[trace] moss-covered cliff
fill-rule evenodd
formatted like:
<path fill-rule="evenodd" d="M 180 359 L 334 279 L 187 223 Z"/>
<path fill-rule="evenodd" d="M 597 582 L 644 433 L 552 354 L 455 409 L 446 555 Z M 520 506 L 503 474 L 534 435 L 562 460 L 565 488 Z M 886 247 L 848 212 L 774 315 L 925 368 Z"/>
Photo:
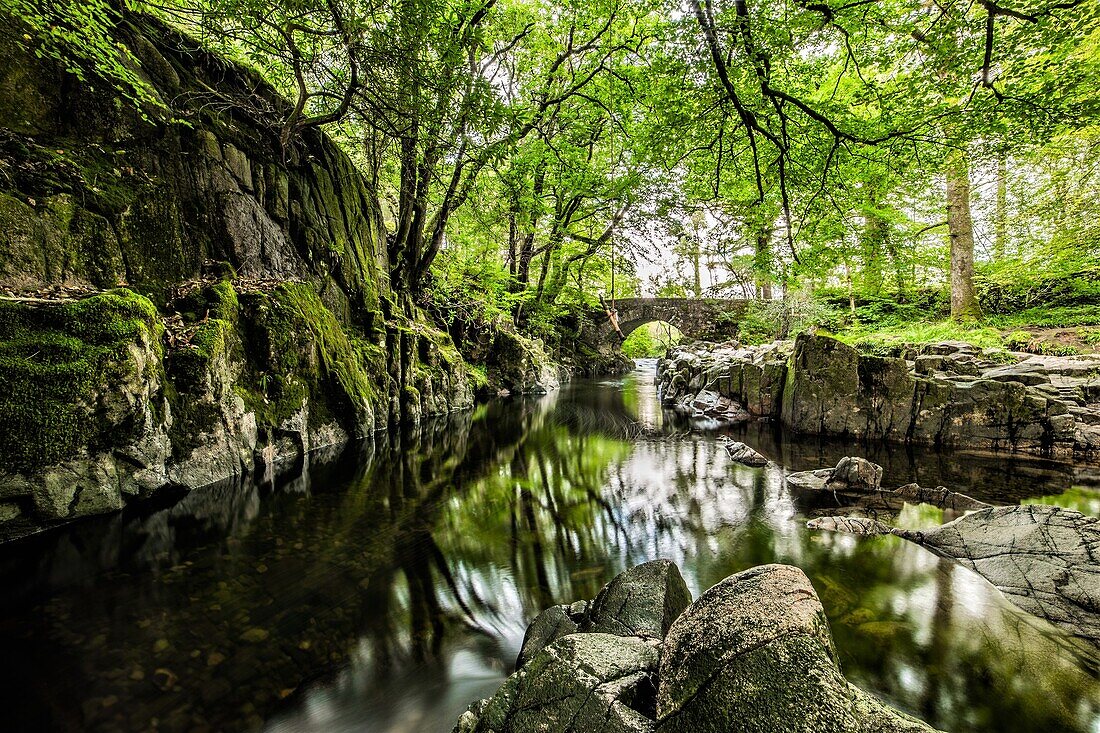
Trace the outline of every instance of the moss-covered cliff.
<path fill-rule="evenodd" d="M 195 44 L 148 18 L 132 17 L 116 29 L 171 114 L 149 120 L 109 91 L 79 81 L 25 49 L 17 20 L 0 18 L 0 242 L 0 539 L 69 519 L 116 509 L 170 485 L 199 486 L 325 445 L 372 434 L 378 428 L 471 405 L 472 378 L 450 340 L 387 283 L 384 227 L 375 194 L 347 156 L 319 131 L 309 130 L 287 150 L 279 146 L 275 121 L 286 103 L 253 73 L 195 48 Z"/>

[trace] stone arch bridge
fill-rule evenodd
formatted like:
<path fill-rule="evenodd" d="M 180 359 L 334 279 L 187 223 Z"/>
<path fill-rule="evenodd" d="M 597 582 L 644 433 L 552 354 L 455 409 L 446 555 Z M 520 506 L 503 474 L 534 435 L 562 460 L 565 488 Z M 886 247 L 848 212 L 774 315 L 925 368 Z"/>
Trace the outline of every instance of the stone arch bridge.
<path fill-rule="evenodd" d="M 743 299 L 723 299 L 659 298 L 628 298 L 615 300 L 614 305 L 623 337 L 629 336 L 635 329 L 648 323 L 659 321 L 667 322 L 679 329 L 688 339 L 732 337 L 736 335 L 739 323 L 752 300 Z M 621 342 L 603 309 L 591 311 L 583 339 L 605 354 L 617 352 Z"/>

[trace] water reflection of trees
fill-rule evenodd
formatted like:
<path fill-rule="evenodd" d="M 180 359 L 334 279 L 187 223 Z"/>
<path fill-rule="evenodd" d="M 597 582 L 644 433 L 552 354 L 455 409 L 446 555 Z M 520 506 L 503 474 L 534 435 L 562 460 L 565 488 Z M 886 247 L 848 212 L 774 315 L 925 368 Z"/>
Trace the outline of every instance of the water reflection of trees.
<path fill-rule="evenodd" d="M 595 388 L 581 384 L 556 397 L 498 403 L 408 433 L 389 435 L 341 460 L 272 478 L 269 483 L 198 492 L 162 511 L 86 525 L 54 539 L 35 566 L 0 557 L 0 571 L 19 592 L 7 599 L 12 627 L 35 628 L 36 639 L 9 645 L 9 667 L 44 681 L 33 692 L 53 729 L 143 730 L 155 716 L 164 730 L 204 725 L 223 730 L 254 727 L 262 716 L 273 730 L 357 727 L 373 731 L 446 729 L 458 708 L 491 689 L 508 670 L 527 621 L 548 604 L 593 597 L 603 583 L 625 567 L 661 556 L 678 562 L 695 593 L 740 570 L 771 561 L 804 567 L 823 599 L 848 676 L 865 687 L 954 731 L 1083 730 L 1100 716 L 1094 655 L 1071 646 L 1062 633 L 1017 611 L 980 578 L 896 538 L 810 534 L 784 485 L 782 468 L 759 470 L 730 464 L 720 445 L 705 436 L 654 437 L 659 420 L 640 428 L 636 416 L 657 414 L 653 393 Z M 910 509 L 901 522 L 941 522 L 942 515 Z M 13 672 L 1 681 L 15 696 L 27 691 L 28 683 Z M 172 685 L 153 682 L 156 669 L 171 671 Z M 262 644 L 244 637 L 263 632 Z M 138 666 L 146 677 L 130 679 Z"/>

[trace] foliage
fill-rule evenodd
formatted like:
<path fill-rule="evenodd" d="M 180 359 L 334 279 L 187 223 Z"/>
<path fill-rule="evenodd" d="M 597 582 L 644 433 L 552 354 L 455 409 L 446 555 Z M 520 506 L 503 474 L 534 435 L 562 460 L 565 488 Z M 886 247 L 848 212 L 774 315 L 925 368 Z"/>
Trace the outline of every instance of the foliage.
<path fill-rule="evenodd" d="M 38 57 L 51 60 L 84 83 L 103 83 L 114 88 L 138 110 L 144 113 L 163 113 L 167 108 L 142 73 L 139 61 L 127 47 L 118 41 L 113 31 L 120 19 L 119 5 L 109 0 L 70 0 L 63 2 L 48 0 L 0 0 L 0 13 L 25 23 L 25 31 L 15 29 L 16 37 Z M 143 0 L 121 0 L 122 12 L 129 12 L 144 5 Z"/>
<path fill-rule="evenodd" d="M 626 357 L 632 359 L 661 357 L 665 355 L 669 348 L 677 344 L 682 339 L 682 334 L 675 328 L 666 324 L 655 322 L 641 326 L 629 334 L 621 346 L 621 353 Z"/>
<path fill-rule="evenodd" d="M 839 311 L 824 301 L 813 297 L 796 296 L 783 300 L 761 300 L 752 302 L 740 320 L 738 335 L 742 342 L 748 344 L 766 343 L 781 338 L 785 338 L 803 331 L 822 329 L 832 332 L 838 330 L 843 322 L 843 316 Z"/>
<path fill-rule="evenodd" d="M 976 267 L 957 281 L 973 282 L 982 316 L 994 326 L 1096 324 L 1100 299 L 1100 0 L 939 6 L 914 0 L 880 3 L 780 0 L 693 3 L 686 7 L 663 0 L 552 0 L 311 0 L 275 4 L 249 0 L 172 0 L 168 2 L 3 0 L 5 11 L 25 24 L 24 44 L 86 81 L 108 82 L 139 109 L 157 104 L 133 53 L 118 41 L 119 12 L 154 12 L 215 50 L 252 67 L 289 98 L 285 106 L 235 99 L 257 118 L 272 120 L 284 155 L 294 155 L 298 136 L 323 126 L 344 145 L 381 197 L 389 230 L 385 258 L 400 307 L 422 304 L 461 337 L 480 344 L 506 322 L 555 346 L 601 299 L 642 293 L 759 298 L 741 324 L 741 339 L 756 342 L 815 327 L 855 334 L 929 333 L 951 303 L 950 224 L 944 218 L 946 172 L 965 170 Z"/>

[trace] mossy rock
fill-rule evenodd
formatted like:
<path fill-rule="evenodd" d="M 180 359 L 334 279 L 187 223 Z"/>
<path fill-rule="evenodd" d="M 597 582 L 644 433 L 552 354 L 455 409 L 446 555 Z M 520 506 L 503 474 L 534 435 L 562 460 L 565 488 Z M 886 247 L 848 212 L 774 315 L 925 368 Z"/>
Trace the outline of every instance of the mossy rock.
<path fill-rule="evenodd" d="M 118 394 L 120 384 L 131 379 L 145 379 L 152 375 L 135 373 L 141 366 L 131 347 L 158 352 L 161 326 L 151 301 L 124 288 L 77 300 L 44 305 L 9 301 L 0 302 L 0 466 L 5 471 L 31 469 L 63 461 L 87 446 L 90 450 L 117 440 L 117 431 L 121 426 L 114 423 L 115 416 L 105 403 Z M 143 365 L 147 369 L 160 368 L 158 363 Z"/>

